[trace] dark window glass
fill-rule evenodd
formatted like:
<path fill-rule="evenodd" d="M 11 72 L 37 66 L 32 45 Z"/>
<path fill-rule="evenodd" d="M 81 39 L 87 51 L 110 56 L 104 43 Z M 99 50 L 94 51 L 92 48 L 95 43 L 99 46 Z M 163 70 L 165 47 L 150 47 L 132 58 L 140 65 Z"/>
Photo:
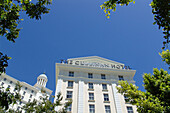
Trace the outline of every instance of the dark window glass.
<path fill-rule="evenodd" d="M 101 79 L 106 79 L 106 78 L 105 74 L 101 74 Z"/>
<path fill-rule="evenodd" d="M 93 78 L 93 74 L 92 73 L 88 73 L 88 78 Z"/>
<path fill-rule="evenodd" d="M 119 75 L 118 78 L 119 76 L 119 80 L 124 80 L 123 76 Z"/>
<path fill-rule="evenodd" d="M 71 72 L 69 72 L 69 77 L 74 77 L 74 72 L 69 71 Z"/>

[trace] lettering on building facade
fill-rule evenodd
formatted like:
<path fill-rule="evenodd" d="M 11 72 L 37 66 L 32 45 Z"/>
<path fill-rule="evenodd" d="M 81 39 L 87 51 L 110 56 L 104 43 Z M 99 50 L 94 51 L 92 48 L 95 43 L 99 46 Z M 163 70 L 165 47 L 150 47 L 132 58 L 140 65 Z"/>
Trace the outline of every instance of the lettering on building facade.
<path fill-rule="evenodd" d="M 71 60 L 65 60 L 61 59 L 60 61 L 62 61 L 59 63 L 74 65 L 84 66 L 95 67 L 104 68 L 119 69 L 132 69 L 128 66 L 126 66 L 119 64 L 108 64 L 96 62 L 89 62 L 85 61 Z"/>

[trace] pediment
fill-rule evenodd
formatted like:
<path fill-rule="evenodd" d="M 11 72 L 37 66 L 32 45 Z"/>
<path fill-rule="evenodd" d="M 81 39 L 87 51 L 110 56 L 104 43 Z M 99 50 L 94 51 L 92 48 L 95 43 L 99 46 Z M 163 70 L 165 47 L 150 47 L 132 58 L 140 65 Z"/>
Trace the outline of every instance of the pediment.
<path fill-rule="evenodd" d="M 83 57 L 73 58 L 68 59 L 68 64 L 74 65 L 87 66 L 95 67 L 104 68 L 120 69 L 123 69 L 124 65 L 124 64 L 114 61 L 104 58 L 97 56 L 91 56 L 87 57 Z"/>

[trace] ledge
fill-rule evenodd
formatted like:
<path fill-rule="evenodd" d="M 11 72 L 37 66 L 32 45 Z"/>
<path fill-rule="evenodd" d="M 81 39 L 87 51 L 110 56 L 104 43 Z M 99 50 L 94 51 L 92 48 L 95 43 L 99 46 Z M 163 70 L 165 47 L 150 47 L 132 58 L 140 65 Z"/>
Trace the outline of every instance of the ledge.
<path fill-rule="evenodd" d="M 94 89 L 87 89 L 90 91 L 94 91 Z"/>
<path fill-rule="evenodd" d="M 73 89 L 73 87 L 66 87 L 69 89 Z"/>
<path fill-rule="evenodd" d="M 88 102 L 95 102 L 95 100 L 88 100 Z"/>
<path fill-rule="evenodd" d="M 72 100 L 72 98 L 67 98 L 64 100 Z"/>
<path fill-rule="evenodd" d="M 106 89 L 101 90 L 107 92 L 109 91 Z"/>
<path fill-rule="evenodd" d="M 110 103 L 110 101 L 104 101 L 104 103 Z"/>

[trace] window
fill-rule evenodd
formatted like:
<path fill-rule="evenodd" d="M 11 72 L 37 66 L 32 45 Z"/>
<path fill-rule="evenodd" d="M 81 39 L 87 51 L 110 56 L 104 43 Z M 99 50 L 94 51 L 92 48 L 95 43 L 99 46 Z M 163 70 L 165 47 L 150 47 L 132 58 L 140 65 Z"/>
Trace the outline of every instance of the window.
<path fill-rule="evenodd" d="M 67 91 L 67 95 L 66 98 L 72 98 L 72 91 Z"/>
<path fill-rule="evenodd" d="M 108 94 L 104 94 L 104 101 L 109 101 L 109 97 Z"/>
<path fill-rule="evenodd" d="M 101 79 L 106 79 L 106 78 L 105 74 L 101 74 Z"/>
<path fill-rule="evenodd" d="M 30 99 L 27 101 L 30 102 L 32 100 Z"/>
<path fill-rule="evenodd" d="M 102 86 L 103 90 L 107 90 L 107 84 L 102 84 Z"/>
<path fill-rule="evenodd" d="M 25 90 L 27 90 L 27 87 L 25 87 Z"/>
<path fill-rule="evenodd" d="M 21 99 L 24 99 L 24 96 L 22 96 Z"/>
<path fill-rule="evenodd" d="M 88 78 L 93 78 L 93 74 L 92 73 L 88 73 Z"/>
<path fill-rule="evenodd" d="M 18 107 L 17 110 L 20 110 L 20 107 Z"/>
<path fill-rule="evenodd" d="M 8 79 L 4 78 L 4 82 L 5 81 Z"/>
<path fill-rule="evenodd" d="M 124 80 L 123 76 L 119 75 L 118 78 L 119 76 L 119 80 Z"/>
<path fill-rule="evenodd" d="M 72 106 L 72 104 L 70 104 L 67 108 L 67 112 L 71 112 Z"/>
<path fill-rule="evenodd" d="M 9 84 L 7 88 L 10 88 L 10 86 Z"/>
<path fill-rule="evenodd" d="M 74 77 L 74 72 L 69 71 L 71 72 L 69 72 L 69 77 Z"/>
<path fill-rule="evenodd" d="M 129 98 L 124 94 L 124 98 L 125 102 L 129 102 Z"/>
<path fill-rule="evenodd" d="M 2 86 L 5 84 L 2 82 L 1 85 Z"/>
<path fill-rule="evenodd" d="M 94 100 L 94 93 L 89 93 L 89 100 Z"/>
<path fill-rule="evenodd" d="M 24 91 L 23 94 L 24 95 L 27 93 Z"/>
<path fill-rule="evenodd" d="M 105 105 L 105 113 L 111 113 L 110 106 L 111 105 Z"/>
<path fill-rule="evenodd" d="M 32 90 L 31 93 L 34 93 L 34 90 Z"/>
<path fill-rule="evenodd" d="M 89 105 L 89 113 L 95 113 L 95 105 Z"/>
<path fill-rule="evenodd" d="M 73 87 L 73 81 L 68 81 L 68 87 Z"/>
<path fill-rule="evenodd" d="M 10 81 L 10 85 L 11 84 L 14 82 Z"/>
<path fill-rule="evenodd" d="M 127 109 L 128 113 L 133 113 L 133 110 L 131 106 L 127 106 Z"/>
<path fill-rule="evenodd" d="M 21 100 L 19 104 L 21 105 L 22 104 Z"/>
<path fill-rule="evenodd" d="M 88 83 L 89 87 L 89 89 L 93 89 L 93 83 Z"/>
<path fill-rule="evenodd" d="M 32 94 L 30 94 L 30 98 L 32 98 Z"/>

